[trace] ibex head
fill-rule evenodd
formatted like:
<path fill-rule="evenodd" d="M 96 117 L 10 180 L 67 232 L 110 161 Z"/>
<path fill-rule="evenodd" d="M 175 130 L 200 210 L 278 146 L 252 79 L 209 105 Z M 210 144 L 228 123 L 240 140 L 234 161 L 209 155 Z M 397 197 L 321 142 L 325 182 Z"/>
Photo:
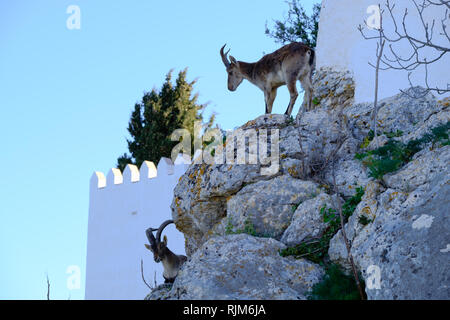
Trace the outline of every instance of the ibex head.
<path fill-rule="evenodd" d="M 167 247 L 167 238 L 165 235 L 161 243 L 161 234 L 164 228 L 169 224 L 173 223 L 173 220 L 167 220 L 161 224 L 161 225 L 158 229 L 150 228 L 146 229 L 146 235 L 151 245 L 145 244 L 145 247 L 153 253 L 155 262 L 160 262 L 167 255 L 169 250 Z M 156 231 L 157 229 L 156 238 L 153 234 L 153 231 Z"/>
<path fill-rule="evenodd" d="M 244 78 L 243 77 L 239 67 L 239 64 L 233 56 L 230 56 L 230 61 L 228 60 L 228 56 L 227 56 L 230 50 L 229 50 L 225 53 L 224 54 L 224 49 L 226 45 L 225 45 L 221 48 L 220 53 L 221 57 L 224 64 L 226 68 L 228 75 L 228 89 L 231 91 L 235 91 L 237 88 L 242 82 Z"/>

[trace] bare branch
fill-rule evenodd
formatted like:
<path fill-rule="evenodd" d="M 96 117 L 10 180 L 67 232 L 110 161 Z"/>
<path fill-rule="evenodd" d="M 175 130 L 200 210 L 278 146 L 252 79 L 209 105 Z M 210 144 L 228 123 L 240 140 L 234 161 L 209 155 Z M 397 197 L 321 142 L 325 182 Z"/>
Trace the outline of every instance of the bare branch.
<path fill-rule="evenodd" d="M 439 33 L 442 35 L 446 37 L 449 42 L 450 42 L 450 37 L 448 33 L 447 32 L 446 26 L 447 28 L 447 26 L 445 22 L 446 22 L 449 16 L 448 11 L 448 9 L 446 9 L 445 15 L 444 19 L 441 20 L 442 30 L 443 28 L 443 33 Z"/>
<path fill-rule="evenodd" d="M 409 14 L 407 7 L 398 21 L 394 14 L 395 4 L 391 4 L 390 0 L 386 0 L 385 6 L 393 26 L 392 35 L 388 36 L 381 25 L 377 36 L 369 36 L 365 34 L 361 25 L 358 28 L 365 40 L 378 40 L 376 53 L 377 61 L 375 65 L 369 62 L 369 65 L 378 70 L 388 70 L 388 69 L 408 71 L 408 81 L 411 88 L 417 87 L 411 82 L 411 72 L 416 70 L 420 67 L 424 67 L 424 82 L 425 90 L 418 95 L 423 96 L 432 91 L 441 94 L 450 92 L 450 83 L 447 83 L 446 87 L 431 86 L 429 82 L 429 77 L 428 66 L 440 60 L 450 52 L 450 46 L 442 45 L 440 40 L 439 44 L 434 40 L 435 36 L 439 36 L 450 43 L 450 36 L 447 30 L 447 24 L 449 17 L 450 0 L 422 0 L 422 3 L 417 0 L 411 0 L 419 19 L 418 24 L 422 30 L 422 37 L 410 35 L 406 21 Z M 438 21 L 434 19 L 430 22 L 427 22 L 424 17 L 425 10 L 431 5 L 438 6 L 446 6 L 444 17 Z M 411 53 L 405 56 L 401 53 L 392 45 L 401 41 L 406 42 L 411 49 Z M 380 37 L 389 44 L 389 54 L 378 55 L 382 51 Z M 428 54 L 430 49 L 433 50 L 432 57 L 424 58 L 423 50 L 427 50 Z M 399 90 L 409 95 L 411 90 Z M 438 28 L 439 23 L 441 31 L 436 31 Z"/>
<path fill-rule="evenodd" d="M 144 276 L 143 267 L 143 261 L 141 258 L 141 276 L 143 281 L 147 287 L 151 290 L 153 290 L 153 289 L 146 281 Z M 156 278 L 155 280 L 155 285 L 156 283 Z M 155 275 L 156 277 L 156 273 L 155 271 Z"/>
<path fill-rule="evenodd" d="M 376 55 L 377 59 L 375 71 L 375 87 L 374 102 L 374 106 L 372 114 L 373 121 L 372 126 L 374 133 L 375 141 L 377 149 L 379 145 L 378 139 L 376 139 L 377 135 L 377 125 L 378 103 L 378 97 L 379 77 L 380 63 L 383 56 L 383 51 L 386 41 L 383 37 L 383 26 L 382 13 L 380 17 L 379 40 L 377 44 L 377 48 Z M 379 4 L 379 9 L 381 12 L 381 8 Z"/>
<path fill-rule="evenodd" d="M 438 2 L 434 2 L 430 0 L 428 0 L 428 3 L 434 5 L 444 5 L 448 7 L 449 9 L 450 7 L 450 1 L 439 0 L 435 0 Z"/>
<path fill-rule="evenodd" d="M 338 188 L 336 182 L 335 175 L 334 164 L 333 162 L 332 169 L 333 187 L 334 189 L 335 197 L 340 218 L 341 228 L 341 230 L 346 247 L 348 256 L 348 260 L 350 263 L 355 281 L 357 285 L 361 300 L 365 300 L 364 295 L 360 281 L 357 272 L 351 252 L 350 244 L 349 243 L 344 226 L 344 218 L 343 216 L 341 203 L 338 198 L 339 193 L 338 192 Z"/>
<path fill-rule="evenodd" d="M 300 125 L 300 112 L 299 112 L 296 117 L 296 124 L 298 136 L 298 141 L 301 153 L 302 153 L 302 170 L 301 174 L 303 178 L 306 177 L 307 174 L 305 166 L 305 153 L 303 149 L 301 134 Z"/>
<path fill-rule="evenodd" d="M 48 275 L 48 272 L 46 276 L 47 284 L 47 300 L 50 300 L 50 283 Z"/>

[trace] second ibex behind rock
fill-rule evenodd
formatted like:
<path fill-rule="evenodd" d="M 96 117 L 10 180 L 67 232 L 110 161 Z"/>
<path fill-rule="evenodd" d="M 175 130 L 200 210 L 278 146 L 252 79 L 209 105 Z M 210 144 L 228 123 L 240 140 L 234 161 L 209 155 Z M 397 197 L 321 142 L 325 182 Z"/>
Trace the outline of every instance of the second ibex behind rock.
<path fill-rule="evenodd" d="M 305 92 L 303 106 L 306 106 L 306 111 L 311 110 L 312 104 L 312 73 L 315 67 L 315 51 L 303 43 L 294 42 L 284 46 L 270 54 L 265 55 L 258 61 L 254 63 L 249 63 L 238 61 L 231 55 L 229 61 L 227 55 L 229 50 L 224 54 L 225 45 L 221 48 L 220 53 L 228 74 L 228 90 L 235 91 L 242 81 L 246 79 L 258 87 L 265 93 L 266 114 L 272 112 L 272 108 L 277 92 L 277 88 L 283 85 L 287 85 L 290 95 L 290 101 L 285 114 L 290 116 L 298 95 L 296 83 L 299 79 Z"/>
<path fill-rule="evenodd" d="M 145 247 L 153 253 L 155 262 L 162 262 L 164 269 L 163 276 L 165 280 L 165 283 L 173 283 L 178 274 L 179 269 L 181 268 L 182 264 L 186 262 L 187 257 L 183 255 L 177 255 L 170 250 L 167 246 L 167 238 L 165 235 L 161 243 L 161 234 L 164 228 L 169 224 L 173 223 L 173 220 L 164 221 L 158 229 L 151 228 L 146 229 L 146 235 L 151 245 L 145 244 Z M 153 231 L 157 231 L 156 238 L 153 234 Z"/>

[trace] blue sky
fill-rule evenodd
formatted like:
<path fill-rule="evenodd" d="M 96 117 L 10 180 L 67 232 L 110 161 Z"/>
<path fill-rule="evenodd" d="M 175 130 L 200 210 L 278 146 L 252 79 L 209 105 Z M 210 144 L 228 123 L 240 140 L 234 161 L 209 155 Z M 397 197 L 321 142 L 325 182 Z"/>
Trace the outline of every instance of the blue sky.
<path fill-rule="evenodd" d="M 0 0 L 0 139 L 2 176 L 0 180 L 0 299 L 46 299 L 46 274 L 51 280 L 51 299 L 83 299 L 89 195 L 89 179 L 94 170 L 106 172 L 116 164 L 117 157 L 126 151 L 127 125 L 134 104 L 140 101 L 144 92 L 161 86 L 168 71 L 173 68 L 175 74 L 188 66 L 188 79 L 199 78 L 195 87 L 201 103 L 209 102 L 207 116 L 213 111 L 217 113 L 217 122 L 223 129 L 230 129 L 264 113 L 263 92 L 246 81 L 235 92 L 228 92 L 226 85 L 226 74 L 218 51 L 225 42 L 231 47 L 231 54 L 239 60 L 252 62 L 281 46 L 264 34 L 265 23 L 282 17 L 288 11 L 285 1 L 268 0 L 228 1 L 205 0 L 193 1 L 126 1 Z M 66 26 L 68 5 L 78 5 L 81 11 L 81 29 L 69 30 Z M 81 289 L 67 289 L 67 268 L 73 264 L 81 268 Z M 284 113 L 288 102 L 288 90 L 284 87 L 279 90 L 273 113 Z M 295 116 L 302 99 L 301 95 L 293 112 Z M 303 1 L 309 11 L 313 1 Z"/>

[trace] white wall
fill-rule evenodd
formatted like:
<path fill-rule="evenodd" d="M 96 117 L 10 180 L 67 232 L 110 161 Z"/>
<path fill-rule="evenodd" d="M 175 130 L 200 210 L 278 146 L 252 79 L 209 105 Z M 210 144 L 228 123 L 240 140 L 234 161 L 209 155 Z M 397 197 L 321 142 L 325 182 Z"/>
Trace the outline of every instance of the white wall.
<path fill-rule="evenodd" d="M 322 0 L 322 4 L 317 45 L 317 69 L 321 67 L 332 67 L 339 70 L 349 70 L 353 72 L 356 85 L 355 102 L 373 102 L 374 96 L 375 69 L 368 65 L 369 61 L 375 64 L 376 40 L 365 40 L 357 29 L 359 24 L 364 25 L 364 20 L 368 19 L 371 14 L 367 13 L 367 7 L 380 3 L 383 9 L 386 0 Z M 387 71 L 380 71 L 379 94 L 380 98 L 388 97 L 399 93 L 399 89 L 409 88 L 409 83 L 407 77 L 407 72 L 403 71 L 391 70 Z M 397 5 L 394 11 L 397 21 L 401 21 L 406 5 L 408 9 L 408 18 L 406 22 L 409 30 L 413 35 L 421 34 L 418 15 L 410 0 L 390 0 Z M 450 55 L 446 55 L 437 63 L 429 67 L 430 86 L 437 85 L 445 89 L 449 81 L 450 61 Z M 429 22 L 434 18 L 438 27 L 445 14 L 444 6 L 431 6 L 425 10 L 428 14 L 426 18 Z M 424 86 L 424 68 L 416 70 L 412 79 L 414 84 Z M 388 34 L 394 29 L 387 9 L 383 16 L 383 25 Z M 401 42 L 394 47 L 405 56 L 411 53 L 410 46 L 405 42 Z M 448 41 L 437 35 L 443 29 L 435 29 L 435 40 L 441 44 L 449 45 Z M 366 34 L 371 36 L 376 35 L 376 31 L 372 31 L 365 28 Z M 387 44 L 385 50 L 389 50 Z"/>
<path fill-rule="evenodd" d="M 189 166 L 180 156 L 173 166 L 170 159 L 162 158 L 156 169 L 152 162 L 144 162 L 139 171 L 137 167 L 129 164 L 122 175 L 118 169 L 111 169 L 106 177 L 100 172 L 94 172 L 90 182 L 90 196 L 89 209 L 85 299 L 137 299 L 142 300 L 150 291 L 141 279 L 140 262 L 143 258 L 145 278 L 150 285 L 154 285 L 154 274 L 156 270 L 158 284 L 164 283 L 162 276 L 163 266 L 154 262 L 152 253 L 143 246 L 148 242 L 144 231 L 149 227 L 158 227 L 164 221 L 172 218 L 170 207 L 173 196 L 173 190 L 179 179 Z M 163 234 L 167 235 L 169 248 L 177 254 L 185 254 L 183 235 L 171 224 L 165 228 Z"/>

